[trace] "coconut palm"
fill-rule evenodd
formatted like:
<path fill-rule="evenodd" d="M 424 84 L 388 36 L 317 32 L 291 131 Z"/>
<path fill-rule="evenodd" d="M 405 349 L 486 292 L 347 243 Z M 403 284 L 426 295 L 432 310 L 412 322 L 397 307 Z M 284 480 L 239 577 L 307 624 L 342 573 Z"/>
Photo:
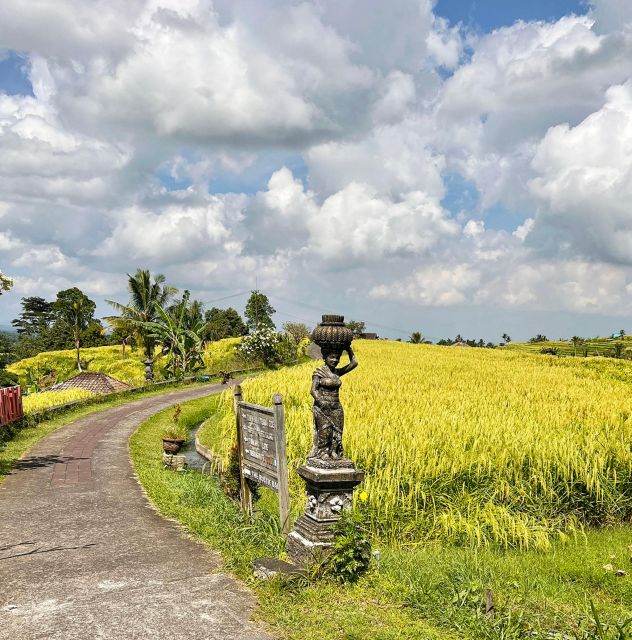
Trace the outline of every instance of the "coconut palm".
<path fill-rule="evenodd" d="M 581 345 L 585 344 L 585 342 L 584 338 L 578 336 L 574 336 L 570 339 L 574 347 L 574 356 L 578 355 L 577 354 L 577 347 Z"/>
<path fill-rule="evenodd" d="M 134 275 L 128 274 L 128 290 L 130 294 L 130 299 L 127 306 L 114 301 L 106 300 L 122 315 L 105 318 L 112 327 L 125 331 L 126 330 L 136 338 L 137 344 L 142 345 L 145 357 L 149 360 L 153 359 L 156 342 L 155 338 L 144 324 L 154 322 L 157 318 L 157 307 L 164 307 L 177 292 L 176 288 L 165 284 L 165 276 L 159 273 L 152 279 L 149 270 L 138 269 Z"/>

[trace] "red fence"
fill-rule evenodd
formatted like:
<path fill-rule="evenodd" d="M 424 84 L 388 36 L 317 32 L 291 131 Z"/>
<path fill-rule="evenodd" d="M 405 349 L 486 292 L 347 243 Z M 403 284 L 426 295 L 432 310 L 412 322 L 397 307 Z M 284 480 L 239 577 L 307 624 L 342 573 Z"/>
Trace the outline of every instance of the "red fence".
<path fill-rule="evenodd" d="M 21 390 L 20 386 L 14 386 L 16 387 L 0 388 L 0 426 L 2 426 L 23 417 L 23 407 L 22 403 Z"/>

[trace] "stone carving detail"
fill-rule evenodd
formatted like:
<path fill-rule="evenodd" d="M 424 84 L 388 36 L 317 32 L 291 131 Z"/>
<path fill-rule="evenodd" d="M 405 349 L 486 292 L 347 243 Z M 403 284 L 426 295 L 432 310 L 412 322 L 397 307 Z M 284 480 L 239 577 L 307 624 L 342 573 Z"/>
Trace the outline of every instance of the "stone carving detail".
<path fill-rule="evenodd" d="M 329 502 L 330 507 L 331 511 L 337 514 L 340 513 L 345 505 L 344 501 L 341 498 L 341 496 L 334 496 Z"/>
<path fill-rule="evenodd" d="M 343 467 L 353 467 L 353 463 L 344 457 L 342 440 L 344 424 L 344 412 L 339 397 L 341 382 L 340 378 L 357 367 L 358 363 L 351 347 L 353 336 L 351 330 L 344 326 L 344 316 L 324 315 L 321 323 L 312 332 L 312 340 L 320 346 L 325 365 L 316 369 L 312 377 L 311 394 L 314 400 L 313 409 L 313 420 L 314 430 L 313 445 L 308 457 L 308 464 L 322 468 Z M 337 368 L 344 350 L 348 353 L 350 362 L 346 366 Z"/>
<path fill-rule="evenodd" d="M 318 507 L 318 502 L 317 498 L 313 495 L 308 495 L 307 502 L 307 510 L 312 513 L 314 513 Z"/>

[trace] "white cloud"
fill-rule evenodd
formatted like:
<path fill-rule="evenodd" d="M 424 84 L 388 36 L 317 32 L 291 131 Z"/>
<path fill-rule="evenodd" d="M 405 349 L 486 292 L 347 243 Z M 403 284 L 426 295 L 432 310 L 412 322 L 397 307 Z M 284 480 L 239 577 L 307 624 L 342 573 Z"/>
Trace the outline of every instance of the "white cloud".
<path fill-rule="evenodd" d="M 35 97 L 0 95 L 0 255 L 16 271 L 16 291 L 42 294 L 77 284 L 96 296 L 121 292 L 125 273 L 140 266 L 167 273 L 170 280 L 199 292 L 259 286 L 303 290 L 310 282 L 324 297 L 341 286 L 363 300 L 370 289 L 374 299 L 443 306 L 460 304 L 618 313 L 628 309 L 632 255 L 631 188 L 632 128 L 632 32 L 628 2 L 595 0 L 590 15 L 549 22 L 519 23 L 469 41 L 472 56 L 463 62 L 464 34 L 433 14 L 431 0 L 403 0 L 395 6 L 376 0 L 289 2 L 270 0 L 138 0 L 85 3 L 74 0 L 5 1 L 0 8 L 0 35 L 3 45 L 26 53 Z M 449 171 L 473 182 L 481 194 L 480 204 L 448 212 L 444 178 Z M 209 186 L 228 173 L 235 177 L 227 188 L 244 192 L 209 194 Z M 489 220 L 486 210 L 498 203 L 520 210 L 521 217 L 502 219 L 502 205 Z M 159 183 L 158 174 L 193 186 L 170 192 Z M 283 158 L 270 167 L 260 155 Z M 292 170 L 282 166 L 292 156 Z"/>
<path fill-rule="evenodd" d="M 595 21 L 595 27 L 598 32 L 608 32 L 617 31 L 631 24 L 632 24 L 632 4 L 627 0 L 591 0 L 592 10 L 591 14 Z"/>
<path fill-rule="evenodd" d="M 138 206 L 133 206 L 111 213 L 116 222 L 110 236 L 92 253 L 97 256 L 130 260 L 158 265 L 162 262 L 171 265 L 190 261 L 197 258 L 201 260 L 210 252 L 222 251 L 223 244 L 233 242 L 229 226 L 239 222 L 245 199 L 239 196 L 216 197 L 211 196 L 188 198 L 192 193 L 184 196 L 181 202 L 168 201 L 157 211 Z M 234 243 L 229 247 L 234 250 Z"/>
<path fill-rule="evenodd" d="M 523 208 L 532 205 L 528 187 L 532 174 L 530 164 L 539 142 L 549 128 L 564 122 L 576 124 L 601 106 L 604 93 L 610 86 L 627 80 L 632 75 L 632 31 L 599 35 L 592 28 L 592 18 L 571 16 L 552 23 L 518 23 L 484 36 L 477 42 L 470 62 L 459 67 L 446 82 L 437 99 L 435 108 L 439 132 L 439 147 L 450 159 L 450 164 L 475 184 L 481 194 L 483 207 L 487 208 L 500 201 L 512 207 Z"/>
<path fill-rule="evenodd" d="M 470 265 L 465 264 L 445 265 L 438 264 L 420 268 L 412 275 L 402 281 L 393 283 L 389 285 L 381 285 L 371 289 L 370 294 L 374 298 L 394 300 L 402 300 L 421 305 L 446 306 L 466 303 L 471 297 L 471 293 L 479 283 L 481 279 L 481 272 L 471 269 Z"/>
<path fill-rule="evenodd" d="M 544 246 L 548 242 L 564 244 L 568 250 L 596 259 L 632 264 L 632 218 L 630 206 L 632 199 L 632 82 L 608 89 L 604 106 L 575 127 L 561 125 L 551 129 L 539 145 L 533 164 L 538 177 L 532 181 L 532 190 L 540 205 L 531 237 L 532 241 Z"/>
<path fill-rule="evenodd" d="M 329 262 L 338 268 L 389 257 L 423 253 L 458 231 L 458 225 L 448 217 L 436 198 L 421 191 L 409 191 L 400 198 L 395 198 L 366 183 L 350 181 L 343 188 L 327 197 L 319 204 L 313 191 L 305 191 L 301 182 L 296 180 L 286 167 L 271 176 L 267 191 L 258 194 L 250 213 L 250 229 L 257 243 L 273 240 L 272 235 L 266 233 L 266 228 L 282 239 L 285 245 L 304 250 L 317 261 Z"/>

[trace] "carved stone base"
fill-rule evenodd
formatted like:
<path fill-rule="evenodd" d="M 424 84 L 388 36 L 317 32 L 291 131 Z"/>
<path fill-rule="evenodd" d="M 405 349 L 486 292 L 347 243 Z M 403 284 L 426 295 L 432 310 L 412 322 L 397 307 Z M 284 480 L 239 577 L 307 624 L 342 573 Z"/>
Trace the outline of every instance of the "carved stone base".
<path fill-rule="evenodd" d="M 182 454 L 178 455 L 173 454 L 163 453 L 163 463 L 164 467 L 169 469 L 178 471 L 186 469 L 187 465 L 187 461 L 186 456 Z"/>
<path fill-rule="evenodd" d="M 298 473 L 305 481 L 307 498 L 305 514 L 296 521 L 294 529 L 289 535 L 287 541 L 287 553 L 295 563 L 305 566 L 310 563 L 323 561 L 330 551 L 334 538 L 333 528 L 343 511 L 351 507 L 353 490 L 364 479 L 364 472 L 352 466 L 341 466 L 322 468 L 312 466 L 309 459 L 308 464 L 299 468 Z"/>

